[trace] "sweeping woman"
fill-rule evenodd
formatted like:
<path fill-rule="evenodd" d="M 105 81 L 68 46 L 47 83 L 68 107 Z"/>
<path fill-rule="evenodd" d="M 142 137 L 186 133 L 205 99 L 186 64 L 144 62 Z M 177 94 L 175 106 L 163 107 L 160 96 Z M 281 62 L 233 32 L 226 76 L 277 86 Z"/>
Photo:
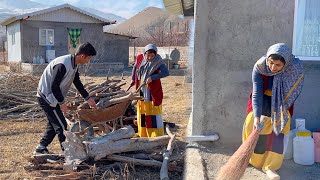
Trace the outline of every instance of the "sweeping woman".
<path fill-rule="evenodd" d="M 137 101 L 137 110 L 138 132 L 139 137 L 155 137 L 163 135 L 164 131 L 162 117 L 162 108 L 163 92 L 161 83 L 160 79 L 165 77 L 169 75 L 169 72 L 165 64 L 160 55 L 157 54 L 157 47 L 153 44 L 148 44 L 144 50 L 144 58 L 140 66 L 137 74 L 139 83 L 142 86 L 140 90 L 140 94 L 144 99 Z"/>
<path fill-rule="evenodd" d="M 249 98 L 247 109 L 247 116 L 243 128 L 243 142 L 250 134 L 254 128 L 259 128 L 261 117 L 267 117 L 263 127 L 260 131 L 259 139 L 250 160 L 250 164 L 257 168 L 261 168 L 267 175 L 271 179 L 280 179 L 280 176 L 275 172 L 281 167 L 288 142 L 290 129 L 290 123 L 293 111 L 293 106 L 295 101 L 300 94 L 303 86 L 304 75 L 302 63 L 298 58 L 291 54 L 291 51 L 285 43 L 279 43 L 270 46 L 265 56 L 261 57 L 255 64 L 253 69 L 252 76 L 253 88 L 252 93 Z"/>

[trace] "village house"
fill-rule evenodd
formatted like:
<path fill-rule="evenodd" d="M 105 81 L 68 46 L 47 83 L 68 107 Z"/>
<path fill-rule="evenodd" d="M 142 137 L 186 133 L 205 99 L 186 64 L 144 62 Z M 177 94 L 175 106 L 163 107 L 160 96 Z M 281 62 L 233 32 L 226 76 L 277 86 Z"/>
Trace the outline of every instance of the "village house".
<path fill-rule="evenodd" d="M 93 58 L 90 64 L 80 70 L 92 73 L 103 73 L 114 70 L 121 70 L 129 65 L 129 40 L 135 37 L 105 32 L 103 31 L 103 27 L 117 22 L 108 20 L 68 4 L 62 5 L 11 17 L 1 22 L 1 26 L 6 26 L 8 50 L 8 61 L 11 67 L 17 67 L 24 72 L 30 72 L 34 74 L 41 74 L 46 64 L 56 57 L 67 54 L 74 53 L 79 44 L 85 42 L 89 42 L 97 49 L 97 56 Z"/>

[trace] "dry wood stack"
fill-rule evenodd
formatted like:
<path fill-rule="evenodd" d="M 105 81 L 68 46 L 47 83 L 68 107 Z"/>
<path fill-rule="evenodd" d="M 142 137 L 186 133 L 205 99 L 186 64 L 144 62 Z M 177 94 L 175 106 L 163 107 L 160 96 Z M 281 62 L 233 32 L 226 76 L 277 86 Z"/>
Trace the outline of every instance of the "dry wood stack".
<path fill-rule="evenodd" d="M 0 76 L 0 118 L 33 118 L 44 117 L 44 114 L 41 109 L 38 105 L 36 97 L 36 90 L 38 85 L 39 77 L 29 75 L 21 74 L 11 72 L 7 74 Z M 85 88 L 89 93 L 91 97 L 95 100 L 99 108 L 103 109 L 122 102 L 135 100 L 140 98 L 137 94 L 127 93 L 121 88 L 127 83 L 120 80 L 110 80 L 110 79 L 98 84 L 93 82 L 85 83 Z M 74 110 L 85 109 L 91 109 L 74 87 L 69 90 L 67 97 L 68 106 L 71 111 L 67 114 L 72 117 L 74 113 L 75 114 Z"/>
<path fill-rule="evenodd" d="M 11 72 L 0 76 L 0 100 L 1 98 L 0 105 L 0 118 L 17 118 L 26 117 L 28 118 L 43 117 L 43 114 L 40 108 L 37 104 L 36 94 L 36 90 L 37 84 L 39 79 L 37 77 L 26 75 Z"/>
<path fill-rule="evenodd" d="M 107 80 L 99 84 L 94 84 L 90 83 L 86 85 L 85 86 L 91 97 L 96 101 L 97 105 L 97 107 L 101 109 L 110 107 L 111 106 L 122 102 L 136 100 L 140 98 L 138 94 L 132 93 L 128 93 L 121 89 L 126 83 L 121 81 L 122 80 Z M 69 105 L 70 109 L 90 109 L 89 105 L 85 102 L 84 102 L 82 98 L 78 96 L 76 96 L 76 98 L 71 101 Z"/>

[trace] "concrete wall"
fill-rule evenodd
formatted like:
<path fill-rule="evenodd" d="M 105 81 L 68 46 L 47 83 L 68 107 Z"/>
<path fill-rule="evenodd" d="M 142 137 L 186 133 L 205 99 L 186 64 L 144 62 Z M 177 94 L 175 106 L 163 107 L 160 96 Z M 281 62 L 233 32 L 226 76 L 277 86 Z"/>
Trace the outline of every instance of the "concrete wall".
<path fill-rule="evenodd" d="M 192 125 L 191 130 L 193 135 L 203 135 L 218 133 L 221 139 L 220 141 L 226 145 L 230 145 L 235 146 L 240 144 L 242 127 L 245 116 L 247 101 L 252 88 L 251 77 L 252 68 L 257 59 L 266 53 L 268 47 L 274 43 L 283 42 L 292 45 L 292 40 L 294 16 L 294 1 L 290 0 L 285 0 L 281 1 L 275 0 L 234 0 L 230 1 L 210 0 L 197 0 L 195 7 L 195 24 L 193 76 L 193 94 Z"/>
<path fill-rule="evenodd" d="M 8 62 L 17 62 L 21 61 L 21 42 L 20 21 L 17 21 L 11 24 L 12 25 L 7 26 L 7 34 L 8 52 Z M 14 37 L 14 45 L 13 42 L 13 35 Z"/>
<path fill-rule="evenodd" d="M 319 61 L 304 61 L 305 78 L 303 90 L 301 94 L 297 100 L 294 107 L 294 114 L 293 119 L 298 118 L 305 118 L 306 120 L 306 128 L 312 131 L 316 130 L 320 130 L 320 93 L 319 95 L 320 89 L 320 59 L 319 57 Z M 295 123 L 294 120 L 290 127 L 295 128 Z"/>
<path fill-rule="evenodd" d="M 129 38 L 122 36 L 104 33 L 103 29 L 101 24 L 83 23 L 67 23 L 55 22 L 33 21 L 28 21 L 24 20 L 21 25 L 22 31 L 22 56 L 23 62 L 27 62 L 31 63 L 34 56 L 40 56 L 45 57 L 46 46 L 39 46 L 39 28 L 50 29 L 54 29 L 54 48 L 56 57 L 63 55 L 68 54 L 68 35 L 67 28 L 83 28 L 80 36 L 80 42 L 89 42 L 96 48 L 97 52 L 97 56 L 93 58 L 92 62 L 104 63 L 108 63 L 112 62 L 123 63 L 125 67 L 128 65 L 129 57 Z"/>

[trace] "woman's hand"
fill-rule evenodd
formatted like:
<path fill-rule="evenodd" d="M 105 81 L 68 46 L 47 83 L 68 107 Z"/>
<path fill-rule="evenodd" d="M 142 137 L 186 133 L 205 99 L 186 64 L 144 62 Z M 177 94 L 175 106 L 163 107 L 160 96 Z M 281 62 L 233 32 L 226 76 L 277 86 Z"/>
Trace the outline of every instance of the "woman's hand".
<path fill-rule="evenodd" d="M 260 124 L 260 117 L 255 117 L 254 120 L 254 129 L 257 128 L 259 128 Z"/>
<path fill-rule="evenodd" d="M 152 81 L 151 77 L 149 77 L 148 79 L 147 77 L 146 84 L 148 84 L 152 82 Z"/>

